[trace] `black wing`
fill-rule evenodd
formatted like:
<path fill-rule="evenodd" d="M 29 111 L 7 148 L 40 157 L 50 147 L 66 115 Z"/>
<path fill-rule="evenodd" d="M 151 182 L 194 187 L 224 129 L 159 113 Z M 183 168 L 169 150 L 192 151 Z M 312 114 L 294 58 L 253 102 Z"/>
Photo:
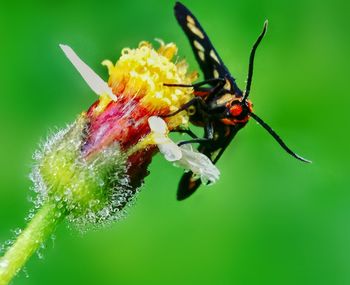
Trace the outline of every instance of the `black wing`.
<path fill-rule="evenodd" d="M 242 95 L 242 91 L 238 87 L 234 79 L 224 64 L 205 32 L 196 18 L 183 4 L 177 2 L 174 7 L 175 17 L 188 38 L 197 61 L 202 71 L 203 71 L 205 80 L 216 78 L 226 78 L 229 82 L 229 86 L 224 86 L 233 94 Z M 219 160 L 224 151 L 238 131 L 243 126 L 229 126 L 217 121 L 218 122 L 213 122 L 215 135 L 213 136 L 217 138 L 209 143 L 201 143 L 198 150 L 211 159 L 214 164 Z M 187 172 L 182 177 L 179 183 L 177 195 L 177 200 L 183 200 L 192 195 L 198 188 L 201 184 L 200 177 L 195 176 L 192 172 Z M 206 133 L 204 137 L 208 137 Z"/>
<path fill-rule="evenodd" d="M 214 136 L 216 139 L 209 143 L 203 143 L 199 146 L 198 150 L 205 155 L 210 158 L 214 165 L 219 159 L 238 131 L 243 127 L 241 126 L 230 126 L 222 124 L 217 121 L 216 125 L 214 121 L 214 126 L 215 132 Z M 183 200 L 187 198 L 193 194 L 198 188 L 201 184 L 201 179 L 190 171 L 183 174 L 180 180 L 178 187 L 177 196 L 177 200 Z"/>
<path fill-rule="evenodd" d="M 200 67 L 204 74 L 205 80 L 216 78 L 226 78 L 229 82 L 229 91 L 233 94 L 242 94 L 235 81 L 221 59 L 205 32 L 196 18 L 183 4 L 176 2 L 174 9 L 176 19 L 187 36 L 189 40 L 197 61 Z"/>

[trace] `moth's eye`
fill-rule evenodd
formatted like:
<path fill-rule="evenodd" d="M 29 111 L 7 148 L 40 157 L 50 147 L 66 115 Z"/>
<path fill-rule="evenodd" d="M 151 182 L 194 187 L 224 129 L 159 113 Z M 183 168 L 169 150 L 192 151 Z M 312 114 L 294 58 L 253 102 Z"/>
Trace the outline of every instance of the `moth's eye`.
<path fill-rule="evenodd" d="M 230 113 L 233 117 L 237 117 L 237 116 L 241 115 L 241 114 L 243 110 L 242 106 L 238 104 L 234 104 L 234 105 L 230 107 Z"/>
<path fill-rule="evenodd" d="M 194 106 L 190 106 L 187 111 L 189 116 L 191 116 L 195 114 L 196 112 L 196 108 Z"/>

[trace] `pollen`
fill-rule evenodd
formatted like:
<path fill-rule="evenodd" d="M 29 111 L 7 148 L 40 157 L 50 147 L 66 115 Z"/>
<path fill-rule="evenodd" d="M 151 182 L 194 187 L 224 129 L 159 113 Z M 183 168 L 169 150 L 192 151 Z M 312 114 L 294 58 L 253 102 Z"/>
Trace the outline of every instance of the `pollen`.
<path fill-rule="evenodd" d="M 176 63 L 172 61 L 177 52 L 177 46 L 173 43 L 166 44 L 159 40 L 160 46 L 158 50 L 154 49 L 150 43 L 142 41 L 137 49 L 126 48 L 122 50 L 121 56 L 115 65 L 109 61 L 104 61 L 103 64 L 108 68 L 109 76 L 109 85 L 118 99 L 129 99 L 138 100 L 141 105 L 149 110 L 150 114 L 161 116 L 174 112 L 187 102 L 193 97 L 192 88 L 174 87 L 164 86 L 164 83 L 173 84 L 190 84 L 198 77 L 193 73 L 189 75 L 187 71 L 188 67 L 187 63 L 183 60 Z M 188 120 L 186 112 L 182 112 L 177 115 L 167 119 L 169 128 L 183 124 L 187 124 Z M 104 100 L 103 104 L 102 108 L 107 105 Z"/>

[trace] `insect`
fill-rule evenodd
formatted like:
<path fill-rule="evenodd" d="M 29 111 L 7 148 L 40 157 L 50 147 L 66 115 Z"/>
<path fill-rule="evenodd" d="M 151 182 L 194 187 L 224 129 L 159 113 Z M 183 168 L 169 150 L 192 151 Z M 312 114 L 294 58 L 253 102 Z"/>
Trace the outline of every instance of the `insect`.
<path fill-rule="evenodd" d="M 183 4 L 176 2 L 174 9 L 176 19 L 188 38 L 195 56 L 204 75 L 204 81 L 192 85 L 178 84 L 163 84 L 170 87 L 176 87 L 193 88 L 195 97 L 175 112 L 167 116 L 174 115 L 184 110 L 188 111 L 191 123 L 198 126 L 204 127 L 204 138 L 199 138 L 190 130 L 179 130 L 188 133 L 192 138 L 179 144 L 195 143 L 199 143 L 198 150 L 210 158 L 214 164 L 219 160 L 225 150 L 240 129 L 244 127 L 251 117 L 260 124 L 279 144 L 285 151 L 294 157 L 304 162 L 312 162 L 303 158 L 291 150 L 282 140 L 271 127 L 252 111 L 252 104 L 249 97 L 252 80 L 254 60 L 256 50 L 264 36 L 267 29 L 267 21 L 265 21 L 263 29 L 252 48 L 250 55 L 247 83 L 244 92 L 237 85 L 235 79 L 227 69 L 205 32 L 196 18 Z M 187 172 L 182 177 L 179 183 L 177 195 L 177 200 L 182 200 L 188 197 L 194 193 L 200 185 L 201 181 L 199 177 L 194 176 L 192 172 Z"/>

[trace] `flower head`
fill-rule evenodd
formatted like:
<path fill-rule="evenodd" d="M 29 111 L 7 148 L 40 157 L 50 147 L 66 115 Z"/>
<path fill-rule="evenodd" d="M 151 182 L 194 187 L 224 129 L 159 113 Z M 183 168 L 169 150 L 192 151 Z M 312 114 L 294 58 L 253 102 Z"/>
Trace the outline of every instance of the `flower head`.
<path fill-rule="evenodd" d="M 114 66 L 109 60 L 102 63 L 108 67 L 110 77 L 107 84 L 86 64 L 81 60 L 69 46 L 61 45 L 63 51 L 90 87 L 100 97 L 86 112 L 82 112 L 74 122 L 64 129 L 52 135 L 34 155 L 36 162 L 31 175 L 37 195 L 35 202 L 36 214 L 30 213 L 31 219 L 26 229 L 19 234 L 15 243 L 8 248 L 4 256 L 0 258 L 0 284 L 7 284 L 35 251 L 53 231 L 58 223 L 66 217 L 84 231 L 92 226 L 100 226 L 118 219 L 124 214 L 126 206 L 132 202 L 144 178 L 148 173 L 147 168 L 154 154 L 159 150 L 163 153 L 166 159 L 198 175 L 206 182 L 214 182 L 218 179 L 219 171 L 206 156 L 193 150 L 189 147 L 178 147 L 168 136 L 168 131 L 187 126 L 188 120 L 187 112 L 168 117 L 165 121 L 159 117 L 176 111 L 193 96 L 189 88 L 169 88 L 163 83 L 191 83 L 195 78 L 195 74 L 187 75 L 187 64 L 183 61 L 176 64 L 171 61 L 176 51 L 176 45 L 162 43 L 156 52 L 149 43 L 142 42 L 138 49 L 124 49 L 121 57 Z"/>
<path fill-rule="evenodd" d="M 169 88 L 164 86 L 164 83 L 189 83 L 196 78 L 192 75 L 187 75 L 187 65 L 184 60 L 175 65 L 171 60 L 177 50 L 174 44 L 161 45 L 158 51 L 154 50 L 150 44 L 142 41 L 137 49 L 123 49 L 122 55 L 114 66 L 109 60 L 102 63 L 108 67 L 110 77 L 108 81 L 108 84 L 117 98 L 118 99 L 114 100 L 106 94 L 102 94 L 101 98 L 90 108 L 87 114 L 90 121 L 89 136 L 84 151 L 88 154 L 110 143 L 111 141 L 116 140 L 120 143 L 122 148 L 127 148 L 135 144 L 145 135 L 149 132 L 148 121 L 149 116 L 162 116 L 174 111 L 190 100 L 192 95 L 191 90 L 182 88 Z M 183 112 L 166 120 L 170 129 L 174 129 L 180 125 L 186 125 L 188 121 L 187 113 Z"/>
<path fill-rule="evenodd" d="M 70 220 L 83 224 L 99 224 L 117 219 L 127 205 L 134 197 L 148 172 L 147 167 L 158 148 L 162 151 L 164 145 L 160 143 L 155 132 L 150 131 L 149 119 L 154 116 L 163 116 L 175 111 L 192 98 L 192 90 L 188 88 L 171 88 L 164 86 L 164 83 L 182 83 L 189 84 L 196 78 L 196 74 L 187 74 L 187 65 L 185 61 L 171 62 L 177 51 L 176 45 L 162 43 L 157 51 L 148 42 L 141 42 L 137 49 L 123 49 L 121 57 L 115 64 L 107 60 L 102 63 L 108 68 L 109 76 L 108 84 L 103 80 L 87 65 L 81 60 L 69 46 L 61 45 L 62 50 L 94 92 L 99 95 L 98 100 L 71 125 L 53 136 L 36 155 L 37 163 L 32 176 L 41 201 L 54 200 L 65 210 Z M 164 133 L 189 123 L 186 111 L 167 118 Z M 195 166 L 189 166 L 189 159 L 183 159 L 193 151 L 181 149 L 181 158 L 173 160 L 188 169 L 195 170 Z M 197 171 L 201 175 L 206 175 Z"/>

